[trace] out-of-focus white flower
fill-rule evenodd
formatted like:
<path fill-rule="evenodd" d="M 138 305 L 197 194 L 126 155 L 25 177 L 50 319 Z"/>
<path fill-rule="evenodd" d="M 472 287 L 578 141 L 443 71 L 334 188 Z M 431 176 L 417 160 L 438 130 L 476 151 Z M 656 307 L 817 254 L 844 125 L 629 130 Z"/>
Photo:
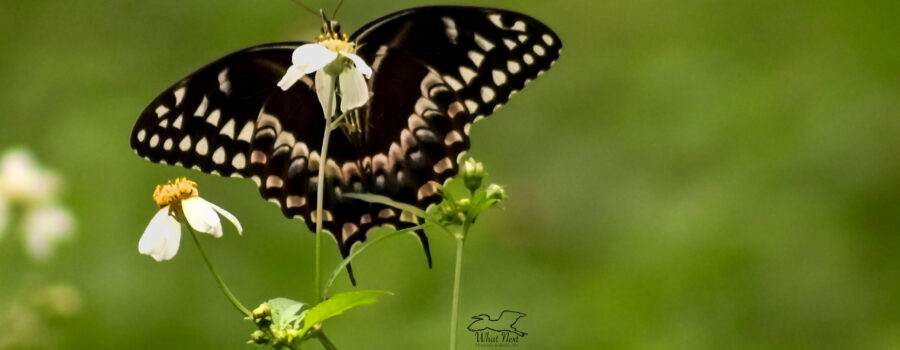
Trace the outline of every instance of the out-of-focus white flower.
<path fill-rule="evenodd" d="M 8 221 L 8 206 L 5 199 L 1 193 L 0 195 L 0 241 L 4 237 L 5 231 Z"/>
<path fill-rule="evenodd" d="M 10 220 L 8 213 L 11 208 L 20 208 L 23 218 L 19 225 L 24 234 L 23 242 L 29 255 L 38 260 L 47 260 L 53 253 L 57 245 L 71 237 L 74 230 L 74 219 L 66 209 L 56 204 L 60 182 L 56 174 L 39 166 L 30 152 L 21 148 L 15 148 L 5 152 L 0 159 L 0 238 Z"/>
<path fill-rule="evenodd" d="M 237 229 L 240 235 L 243 229 L 235 216 L 214 204 L 200 197 L 196 183 L 185 178 L 180 178 L 169 182 L 165 185 L 159 185 L 154 192 L 153 197 L 160 209 L 151 220 L 144 232 L 139 242 L 139 253 L 153 257 L 157 261 L 171 260 L 176 254 L 180 245 L 182 224 L 187 224 L 196 231 L 205 233 L 218 237 L 222 236 L 222 227 L 219 214 L 229 220 Z"/>
<path fill-rule="evenodd" d="M 315 72 L 315 87 L 325 118 L 335 117 L 336 107 L 335 102 L 339 92 L 341 99 L 341 113 L 363 106 L 368 101 L 369 92 L 366 80 L 373 72 L 364 60 L 355 54 L 356 47 L 355 43 L 349 42 L 345 34 L 330 33 L 322 35 L 315 44 L 305 44 L 294 50 L 292 57 L 292 63 L 278 85 L 282 90 L 286 91 L 294 84 L 305 75 Z"/>
<path fill-rule="evenodd" d="M 0 161 L 0 194 L 6 197 L 8 202 L 20 202 L 24 204 L 32 204 L 47 201 L 56 195 L 59 184 L 59 180 L 56 175 L 39 167 L 30 153 L 23 149 L 13 149 L 5 153 Z"/>
<path fill-rule="evenodd" d="M 72 236 L 74 229 L 74 220 L 70 213 L 63 208 L 58 206 L 49 205 L 35 208 L 27 211 L 24 223 L 25 239 L 26 248 L 29 254 L 34 258 L 40 260 L 47 260 L 53 253 L 58 244 L 68 239 Z"/>

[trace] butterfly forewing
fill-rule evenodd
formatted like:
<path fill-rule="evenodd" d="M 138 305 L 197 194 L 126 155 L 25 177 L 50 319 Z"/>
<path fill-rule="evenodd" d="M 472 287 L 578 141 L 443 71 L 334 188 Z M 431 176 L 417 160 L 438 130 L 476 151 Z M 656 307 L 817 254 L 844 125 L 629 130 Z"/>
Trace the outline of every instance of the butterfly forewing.
<path fill-rule="evenodd" d="M 248 176 L 249 144 L 261 106 L 291 63 L 291 54 L 300 42 L 266 44 L 245 49 L 226 56 L 198 70 L 163 92 L 143 111 L 135 125 L 131 137 L 131 146 L 140 155 L 154 162 L 179 165 L 225 176 Z"/>
<path fill-rule="evenodd" d="M 556 34 L 540 21 L 523 14 L 506 10 L 476 7 L 444 6 L 432 6 L 405 10 L 385 16 L 366 25 L 351 36 L 351 40 L 356 40 L 360 43 L 359 55 L 372 54 L 386 47 L 416 57 L 437 71 L 450 87 L 458 93 L 469 113 L 476 118 L 487 116 L 508 101 L 509 97 L 522 89 L 525 85 L 551 67 L 558 58 L 562 45 L 561 41 Z"/>

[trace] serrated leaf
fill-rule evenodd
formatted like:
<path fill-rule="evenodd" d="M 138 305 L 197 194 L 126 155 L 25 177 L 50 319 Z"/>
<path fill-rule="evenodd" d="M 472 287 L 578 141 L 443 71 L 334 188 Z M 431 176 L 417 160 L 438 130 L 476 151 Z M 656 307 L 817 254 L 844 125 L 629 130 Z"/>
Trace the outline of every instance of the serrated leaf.
<path fill-rule="evenodd" d="M 298 312 L 307 304 L 286 298 L 275 298 L 266 302 L 272 311 L 272 322 L 281 328 L 287 327 L 292 321 L 296 321 L 298 316 Z"/>
<path fill-rule="evenodd" d="M 356 291 L 337 294 L 308 310 L 304 319 L 304 326 L 300 333 L 304 334 L 316 324 L 325 320 L 339 315 L 348 310 L 357 306 L 369 304 L 376 302 L 379 297 L 386 295 L 393 295 L 392 293 L 384 291 L 373 291 Z"/>

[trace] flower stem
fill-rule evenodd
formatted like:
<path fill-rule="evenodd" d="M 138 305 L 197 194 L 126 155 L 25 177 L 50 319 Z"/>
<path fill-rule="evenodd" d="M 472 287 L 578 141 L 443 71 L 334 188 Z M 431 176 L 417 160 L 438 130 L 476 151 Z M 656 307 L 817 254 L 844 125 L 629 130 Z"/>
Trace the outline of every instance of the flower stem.
<path fill-rule="evenodd" d="M 322 330 L 320 330 L 316 332 L 316 337 L 326 350 L 337 350 L 336 346 L 332 343 L 324 333 Z"/>
<path fill-rule="evenodd" d="M 332 117 L 326 118 L 326 120 L 320 157 L 317 181 L 317 196 L 316 219 L 316 234 L 315 257 L 315 286 L 317 298 L 317 302 L 323 301 L 324 297 L 322 280 L 321 263 L 322 258 L 321 250 L 322 242 L 323 210 L 324 189 L 325 179 L 325 171 L 327 163 L 327 153 L 332 126 Z"/>
<path fill-rule="evenodd" d="M 209 270 L 215 279 L 221 289 L 230 302 L 245 316 L 251 316 L 251 312 L 246 307 L 242 305 L 229 289 L 223 280 L 216 271 L 213 266 L 202 247 L 194 230 L 188 225 L 184 225 L 190 233 L 197 247 Z"/>
<path fill-rule="evenodd" d="M 465 234 L 465 232 L 468 228 L 468 225 L 464 225 L 464 230 L 462 235 L 455 235 L 456 243 L 456 251 L 455 266 L 451 314 L 450 335 L 450 350 L 455 350 L 457 346 L 457 337 L 458 315 L 459 298 L 461 274 L 462 258 Z"/>

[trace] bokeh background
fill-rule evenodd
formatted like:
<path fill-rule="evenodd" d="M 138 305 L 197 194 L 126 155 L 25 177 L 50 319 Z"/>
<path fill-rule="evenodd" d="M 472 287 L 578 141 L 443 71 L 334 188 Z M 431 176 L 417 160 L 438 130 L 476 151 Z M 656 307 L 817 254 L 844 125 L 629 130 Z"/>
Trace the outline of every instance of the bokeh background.
<path fill-rule="evenodd" d="M 473 155 L 487 165 L 490 181 L 505 184 L 511 198 L 502 210 L 489 211 L 473 229 L 465 251 L 461 319 L 511 308 L 529 314 L 516 325 L 528 333 L 518 347 L 524 349 L 900 349 L 900 28 L 897 1 L 562 1 L 506 0 L 464 3 L 514 9 L 538 17 L 556 30 L 566 45 L 559 63 L 494 115 L 472 129 Z M 154 185 L 185 174 L 200 183 L 203 196 L 238 214 L 247 230 L 242 238 L 227 230 L 224 239 L 204 239 L 208 253 L 240 299 L 251 305 L 279 296 L 311 301 L 314 236 L 299 223 L 282 218 L 275 206 L 260 199 L 252 181 L 220 178 L 189 170 L 148 163 L 129 150 L 129 134 L 138 114 L 159 92 L 194 69 L 233 50 L 264 42 L 312 39 L 320 23 L 289 1 L 84 0 L 80 1 L 2 0 L 0 7 L 0 149 L 23 145 L 64 178 L 66 202 L 78 217 L 78 234 L 50 262 L 34 263 L 21 251 L 18 235 L 8 233 L 0 243 L 0 298 L 18 292 L 22 282 L 37 279 L 74 285 L 81 293 L 82 309 L 76 316 L 52 322 L 53 330 L 40 333 L 61 349 L 242 349 L 253 327 L 234 311 L 216 287 L 192 244 L 185 240 L 176 259 L 161 264 L 137 253 L 137 240 L 156 209 L 151 196 Z M 396 295 L 328 322 L 328 334 L 341 349 L 426 349 L 446 347 L 453 250 L 452 238 L 431 234 L 435 265 L 430 271 L 414 238 L 391 240 L 365 253 L 355 265 L 361 288 L 392 290 Z M 347 1 L 338 17 L 348 32 L 388 12 L 435 1 Z M 460 331 L 460 349 L 475 348 L 471 333 Z M 332 241 L 325 240 L 329 265 L 338 261 Z M 311 6 L 332 8 L 336 2 L 308 1 Z M 352 289 L 343 277 L 336 289 Z"/>

